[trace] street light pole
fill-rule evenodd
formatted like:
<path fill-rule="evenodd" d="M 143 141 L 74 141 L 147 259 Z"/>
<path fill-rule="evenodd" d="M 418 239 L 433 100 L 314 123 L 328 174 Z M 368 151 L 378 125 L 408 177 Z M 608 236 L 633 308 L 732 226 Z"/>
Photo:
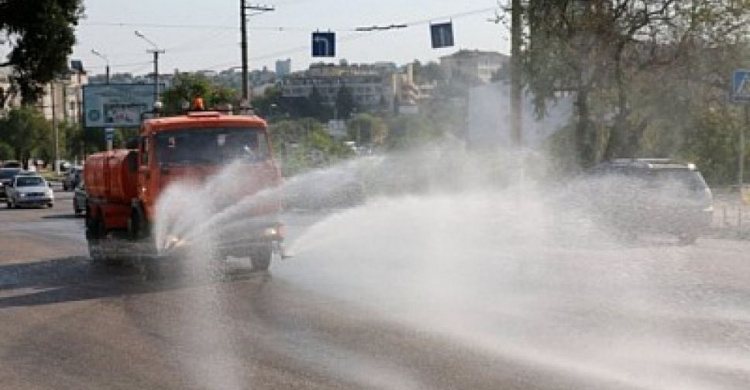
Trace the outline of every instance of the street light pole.
<path fill-rule="evenodd" d="M 109 61 L 107 56 L 102 54 L 96 50 L 92 49 L 91 52 L 95 55 L 101 58 L 105 61 L 106 65 L 105 71 L 106 75 L 106 84 L 110 84 L 110 66 Z"/>
<path fill-rule="evenodd" d="M 153 54 L 154 60 L 154 94 L 155 102 L 159 101 L 160 90 L 159 89 L 159 68 L 158 64 L 159 60 L 159 55 L 165 53 L 165 50 L 161 49 L 152 41 L 145 36 L 139 31 L 135 31 L 135 35 L 142 39 L 154 47 L 146 52 Z"/>

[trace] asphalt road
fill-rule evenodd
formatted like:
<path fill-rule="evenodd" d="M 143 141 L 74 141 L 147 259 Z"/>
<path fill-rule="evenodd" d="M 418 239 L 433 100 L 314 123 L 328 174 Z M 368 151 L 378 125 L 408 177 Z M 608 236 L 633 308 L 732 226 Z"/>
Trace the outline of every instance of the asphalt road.
<path fill-rule="evenodd" d="M 58 193 L 55 209 L 0 210 L 0 389 L 626 389 L 750 389 L 750 242 L 702 238 L 695 246 L 678 246 L 665 238 L 649 237 L 625 246 L 555 235 L 553 241 L 505 230 L 501 240 L 496 234 L 504 225 L 477 227 L 464 221 L 447 221 L 436 212 L 446 201 L 385 204 L 332 215 L 293 213 L 287 216 L 293 260 L 275 260 L 269 275 L 248 274 L 241 259 L 234 262 L 236 270 L 224 278 L 188 276 L 148 282 L 132 267 L 94 267 L 88 260 L 81 219 L 73 217 L 70 193 Z"/>

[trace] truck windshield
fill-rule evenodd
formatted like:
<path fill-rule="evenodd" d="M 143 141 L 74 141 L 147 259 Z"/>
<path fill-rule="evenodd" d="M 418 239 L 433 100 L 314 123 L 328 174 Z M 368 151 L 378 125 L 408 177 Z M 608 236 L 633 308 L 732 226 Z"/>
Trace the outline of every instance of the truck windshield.
<path fill-rule="evenodd" d="M 254 128 L 191 128 L 162 133 L 155 136 L 156 152 L 156 159 L 161 163 L 189 164 L 194 163 L 226 164 L 234 161 L 257 162 L 266 160 L 269 156 L 269 147 L 265 130 Z"/>

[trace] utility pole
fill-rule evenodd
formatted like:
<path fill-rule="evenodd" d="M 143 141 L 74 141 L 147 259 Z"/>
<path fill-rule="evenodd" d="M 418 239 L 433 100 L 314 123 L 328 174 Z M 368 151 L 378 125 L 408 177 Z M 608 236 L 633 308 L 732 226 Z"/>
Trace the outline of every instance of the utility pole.
<path fill-rule="evenodd" d="M 109 61 L 107 56 L 102 54 L 96 50 L 92 49 L 91 52 L 95 55 L 101 58 L 105 61 L 106 65 L 105 69 L 106 77 L 106 84 L 110 84 L 110 66 Z"/>
<path fill-rule="evenodd" d="M 522 16 L 521 0 L 512 0 L 511 5 L 511 132 L 511 138 L 516 148 L 521 148 L 523 144 L 522 119 L 523 117 L 521 73 Z"/>
<path fill-rule="evenodd" d="M 60 174 L 60 162 L 59 139 L 59 127 L 56 110 L 56 97 L 55 86 L 56 78 L 50 82 L 50 90 L 52 119 L 52 123 L 55 140 L 54 146 L 55 160 L 55 172 L 58 177 Z"/>
<path fill-rule="evenodd" d="M 262 5 L 247 5 L 245 0 L 240 0 L 241 38 L 242 74 L 242 96 L 243 102 L 247 102 L 248 108 L 251 103 L 250 99 L 249 76 L 248 51 L 247 24 L 247 20 L 248 16 L 253 16 L 246 14 L 248 10 L 255 12 L 253 15 L 262 13 L 275 11 L 275 7 Z"/>
<path fill-rule="evenodd" d="M 141 33 L 139 31 L 135 31 L 135 35 L 144 40 L 153 46 L 153 48 L 146 51 L 153 54 L 154 62 L 154 94 L 155 102 L 158 102 L 160 93 L 159 86 L 159 69 L 158 65 L 159 59 L 159 55 L 165 53 L 165 50 L 161 49 L 152 41 L 146 37 Z"/>

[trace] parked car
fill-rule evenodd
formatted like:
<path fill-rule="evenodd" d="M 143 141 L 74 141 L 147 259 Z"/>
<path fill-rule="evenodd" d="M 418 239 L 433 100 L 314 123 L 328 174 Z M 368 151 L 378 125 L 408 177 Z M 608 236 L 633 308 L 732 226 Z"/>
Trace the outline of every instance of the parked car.
<path fill-rule="evenodd" d="M 85 188 L 85 183 L 82 179 L 74 190 L 73 205 L 74 211 L 76 215 L 83 215 L 86 210 L 88 197 Z"/>
<path fill-rule="evenodd" d="M 634 237 L 643 232 L 674 234 L 683 243 L 692 243 L 709 228 L 713 217 L 713 199 L 712 192 L 699 171 L 694 164 L 679 162 L 667 159 L 615 159 L 595 167 L 591 173 L 596 184 L 589 200 L 599 218 L 609 226 L 629 237 Z"/>
<path fill-rule="evenodd" d="M 73 190 L 76 188 L 82 177 L 82 167 L 71 167 L 67 172 L 63 180 L 63 190 L 66 191 Z"/>
<path fill-rule="evenodd" d="M 28 174 L 19 174 L 14 177 L 11 185 L 7 187 L 7 196 L 6 203 L 8 208 L 17 208 L 23 206 L 44 206 L 53 207 L 54 203 L 54 194 L 48 182 L 42 177 L 38 175 Z"/>
<path fill-rule="evenodd" d="M 13 177 L 17 175 L 22 172 L 22 168 L 0 168 L 0 198 L 7 199 L 6 191 L 6 187 L 12 184 Z"/>

